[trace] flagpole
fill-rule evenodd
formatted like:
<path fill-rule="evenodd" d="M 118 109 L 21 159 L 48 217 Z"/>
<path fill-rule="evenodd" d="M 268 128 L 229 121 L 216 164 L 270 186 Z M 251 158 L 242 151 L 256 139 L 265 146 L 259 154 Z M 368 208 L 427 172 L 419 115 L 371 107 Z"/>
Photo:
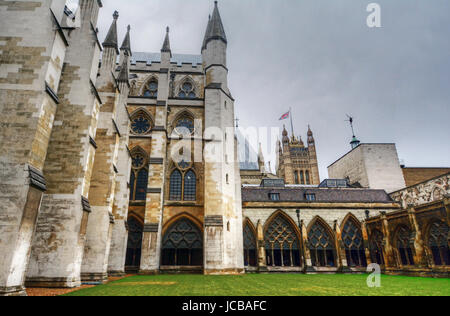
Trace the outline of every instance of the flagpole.
<path fill-rule="evenodd" d="M 294 137 L 294 131 L 293 124 L 292 113 L 292 109 L 290 106 L 290 110 L 289 112 L 290 114 L 291 128 L 292 133 L 292 137 Z"/>

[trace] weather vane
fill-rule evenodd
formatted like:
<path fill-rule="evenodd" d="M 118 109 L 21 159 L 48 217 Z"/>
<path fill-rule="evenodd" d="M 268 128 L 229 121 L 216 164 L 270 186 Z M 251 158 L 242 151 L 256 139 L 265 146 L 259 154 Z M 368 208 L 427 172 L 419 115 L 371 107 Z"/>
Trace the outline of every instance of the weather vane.
<path fill-rule="evenodd" d="M 354 117 L 351 116 L 347 114 L 348 120 L 345 121 L 349 122 L 352 130 L 352 133 L 353 137 L 351 143 L 350 142 L 352 149 L 353 149 L 359 146 L 361 142 L 356 138 L 354 130 L 354 124 L 353 126 L 354 121 Z"/>

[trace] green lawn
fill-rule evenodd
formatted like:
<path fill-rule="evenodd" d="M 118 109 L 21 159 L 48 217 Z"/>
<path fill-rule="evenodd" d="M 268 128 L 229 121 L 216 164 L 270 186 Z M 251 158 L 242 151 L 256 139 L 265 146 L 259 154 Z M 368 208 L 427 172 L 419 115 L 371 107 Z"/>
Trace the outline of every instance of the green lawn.
<path fill-rule="evenodd" d="M 400 296 L 405 295 L 410 296 L 450 296 L 450 279 L 438 279 L 395 276 L 381 276 L 381 288 L 367 288 L 365 275 L 314 275 L 292 274 L 249 274 L 240 276 L 219 276 L 183 275 L 133 276 L 107 284 L 70 293 L 69 296 L 331 296 L 360 296 L 377 295 Z"/>

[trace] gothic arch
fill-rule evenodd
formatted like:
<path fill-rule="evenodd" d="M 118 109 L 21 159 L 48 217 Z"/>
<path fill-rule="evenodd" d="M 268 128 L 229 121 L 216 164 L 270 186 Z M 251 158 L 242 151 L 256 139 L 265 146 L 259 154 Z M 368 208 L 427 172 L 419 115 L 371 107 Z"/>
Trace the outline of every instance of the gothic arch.
<path fill-rule="evenodd" d="M 325 220 L 323 220 L 320 216 L 316 216 L 310 223 L 307 229 L 308 235 L 308 246 L 313 266 L 322 267 L 336 267 L 338 260 L 336 245 L 335 233 L 334 232 Z"/>
<path fill-rule="evenodd" d="M 448 242 L 449 238 L 449 227 L 446 221 L 433 216 L 428 222 L 424 231 L 425 241 L 425 246 L 430 256 L 430 258 L 435 266 L 446 266 L 450 265 L 450 251 Z"/>
<path fill-rule="evenodd" d="M 146 151 L 139 146 L 135 146 L 131 151 L 130 149 L 132 162 L 129 182 L 130 184 L 130 201 L 142 201 L 146 199 L 148 179 L 149 165 L 149 157 Z"/>
<path fill-rule="evenodd" d="M 432 189 L 431 191 L 430 202 L 442 200 L 445 196 L 446 192 L 443 187 L 440 186 L 435 184 Z"/>
<path fill-rule="evenodd" d="M 141 258 L 142 241 L 144 226 L 144 222 L 137 216 L 133 214 L 129 214 L 127 221 L 128 227 L 128 238 L 126 254 L 126 266 L 133 269 L 139 269 Z"/>
<path fill-rule="evenodd" d="M 194 134 L 196 129 L 195 122 L 196 118 L 197 118 L 195 114 L 191 111 L 186 108 L 185 108 L 181 110 L 175 115 L 175 116 L 170 125 L 172 130 L 172 134 L 174 132 L 178 134 L 180 134 L 176 131 L 177 123 L 184 118 L 186 118 L 192 121 L 192 122 L 194 129 L 191 134 Z"/>
<path fill-rule="evenodd" d="M 148 76 L 142 85 L 139 90 L 139 96 L 144 96 L 145 91 L 148 86 L 151 82 L 156 82 L 158 85 L 159 81 L 158 77 L 154 75 L 149 75 L 151 76 Z M 158 93 L 158 89 L 157 87 L 156 94 Z"/>
<path fill-rule="evenodd" d="M 292 267 L 301 265 L 301 259 L 300 255 L 301 245 L 301 235 L 297 225 L 295 223 L 285 212 L 278 210 L 266 221 L 264 232 L 264 240 L 266 252 L 267 266 L 277 266 Z"/>
<path fill-rule="evenodd" d="M 342 241 L 345 251 L 347 262 L 349 266 L 366 267 L 367 263 L 364 245 L 364 241 L 361 222 L 357 219 L 355 215 L 351 213 L 349 213 L 342 222 L 341 227 L 341 237 Z"/>
<path fill-rule="evenodd" d="M 384 265 L 385 263 L 384 254 L 383 252 L 384 236 L 381 230 L 377 229 L 374 229 L 371 233 L 369 237 L 369 244 L 370 252 L 372 263 L 376 263 L 380 265 Z"/>
<path fill-rule="evenodd" d="M 243 228 L 244 252 L 244 266 L 258 266 L 258 242 L 257 231 L 255 227 L 249 218 L 244 219 Z"/>
<path fill-rule="evenodd" d="M 413 250 L 411 247 L 411 236 L 412 232 L 410 227 L 404 224 L 400 224 L 396 226 L 396 227 L 392 236 L 392 245 L 394 245 L 394 252 L 396 255 L 397 263 L 402 266 L 409 266 L 414 265 L 414 257 Z"/>
<path fill-rule="evenodd" d="M 131 133 L 135 135 L 142 135 L 149 134 L 154 126 L 155 126 L 153 117 L 151 113 L 147 111 L 148 110 L 144 108 L 140 108 L 136 110 L 131 114 L 130 113 L 131 121 L 131 126 L 130 124 Z"/>
<path fill-rule="evenodd" d="M 177 94 L 175 94 L 177 98 L 188 99 L 195 99 L 199 97 L 200 89 L 191 76 L 185 76 L 185 77 L 181 79 L 176 87 L 175 92 Z M 185 89 L 184 85 L 186 84 L 188 83 L 192 86 L 192 90 L 189 89 Z M 184 97 L 180 96 L 180 95 L 183 91 L 184 93 Z M 192 96 L 191 94 L 192 93 L 196 96 Z"/>
<path fill-rule="evenodd" d="M 173 217 L 164 224 L 163 227 L 162 231 L 162 235 L 164 235 L 169 227 L 181 219 L 185 218 L 189 220 L 194 223 L 201 232 L 203 232 L 203 223 L 200 221 L 195 217 L 189 213 L 185 212 L 183 212 Z"/>
<path fill-rule="evenodd" d="M 187 213 L 183 213 L 175 217 L 166 224 L 162 234 L 161 257 L 161 264 L 164 266 L 203 266 L 203 230 L 196 219 Z"/>

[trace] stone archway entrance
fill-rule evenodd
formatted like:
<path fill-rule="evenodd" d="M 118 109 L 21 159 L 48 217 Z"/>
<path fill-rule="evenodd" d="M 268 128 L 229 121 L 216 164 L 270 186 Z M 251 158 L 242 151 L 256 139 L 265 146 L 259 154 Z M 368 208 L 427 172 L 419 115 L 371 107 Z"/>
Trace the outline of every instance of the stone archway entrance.
<path fill-rule="evenodd" d="M 161 266 L 180 266 L 199 267 L 203 266 L 203 235 L 199 228 L 190 220 L 187 218 L 181 218 L 170 226 L 165 233 L 162 240 L 162 251 Z"/>

